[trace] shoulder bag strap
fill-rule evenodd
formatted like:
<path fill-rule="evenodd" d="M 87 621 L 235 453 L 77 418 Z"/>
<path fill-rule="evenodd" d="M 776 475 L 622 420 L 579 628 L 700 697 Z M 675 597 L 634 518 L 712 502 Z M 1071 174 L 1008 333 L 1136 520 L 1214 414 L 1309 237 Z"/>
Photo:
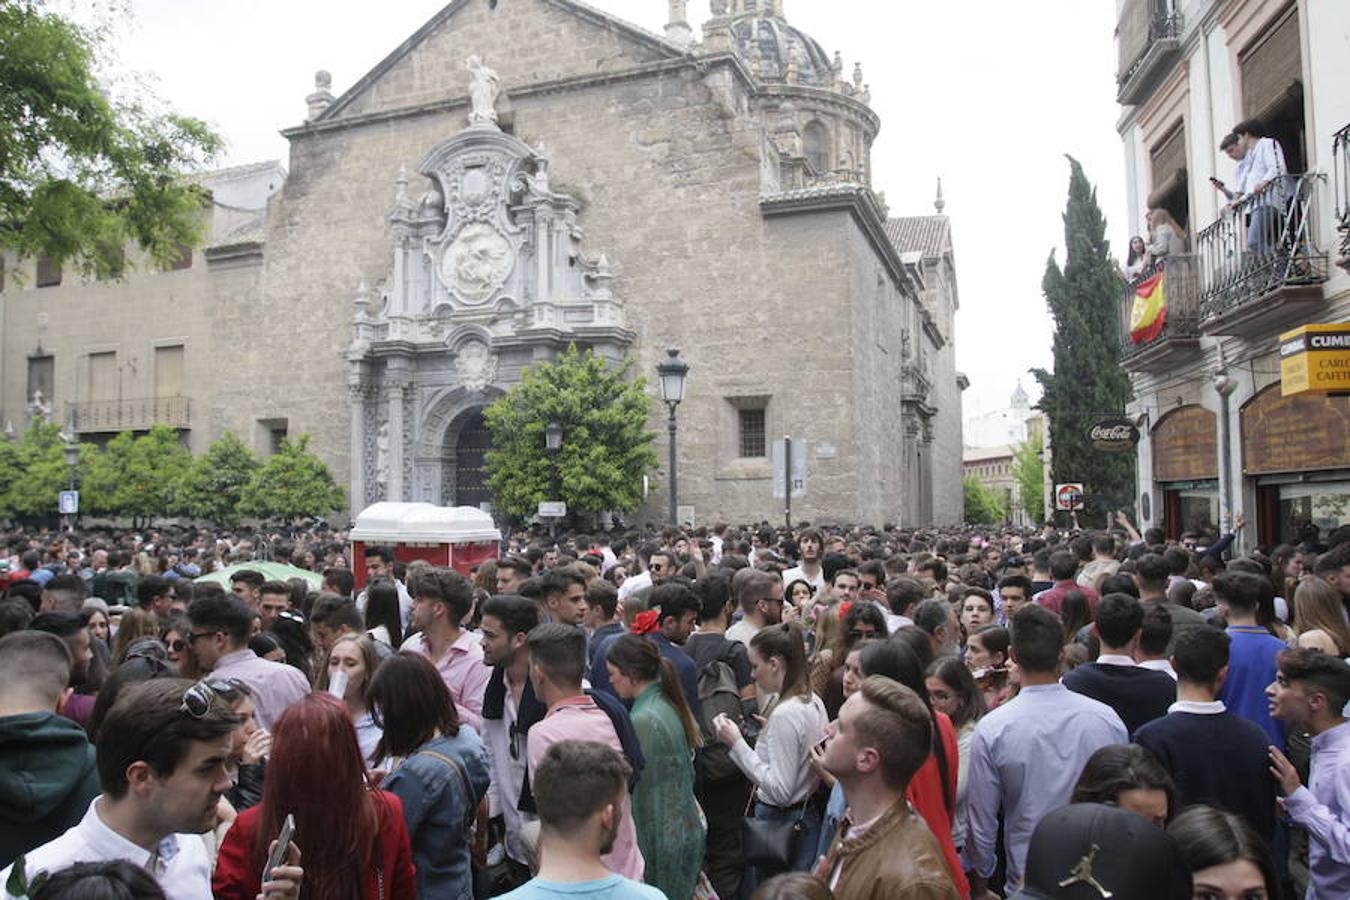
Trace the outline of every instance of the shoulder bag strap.
<path fill-rule="evenodd" d="M 415 755 L 426 755 L 437 759 L 452 768 L 458 775 L 465 794 L 467 812 L 465 825 L 466 833 L 472 833 L 477 811 L 477 805 L 474 801 L 474 795 L 466 773 L 461 765 L 451 757 L 434 750 L 422 749 Z"/>

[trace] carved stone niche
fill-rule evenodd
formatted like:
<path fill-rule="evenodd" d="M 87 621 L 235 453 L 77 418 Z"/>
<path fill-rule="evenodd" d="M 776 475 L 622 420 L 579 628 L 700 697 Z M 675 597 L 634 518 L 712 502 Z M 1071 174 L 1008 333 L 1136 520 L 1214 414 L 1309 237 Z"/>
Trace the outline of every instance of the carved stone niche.
<path fill-rule="evenodd" d="M 393 255 L 383 306 L 374 339 L 431 343 L 459 324 L 471 322 L 487 328 L 494 337 L 516 337 L 540 327 L 556 332 L 588 332 L 598 328 L 627 344 L 632 335 L 624 330 L 622 305 L 610 291 L 612 272 L 605 256 L 590 258 L 582 252 L 577 199 L 551 190 L 548 153 L 494 128 L 470 127 L 433 148 L 416 169 L 432 183 L 417 203 L 411 202 L 404 182 L 388 219 Z"/>

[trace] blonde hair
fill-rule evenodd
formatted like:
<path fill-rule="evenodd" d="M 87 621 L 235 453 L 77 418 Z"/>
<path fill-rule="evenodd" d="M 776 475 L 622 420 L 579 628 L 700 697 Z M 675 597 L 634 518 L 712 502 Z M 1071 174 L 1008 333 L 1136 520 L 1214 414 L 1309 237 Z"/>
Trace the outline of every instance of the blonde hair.
<path fill-rule="evenodd" d="M 1345 622 L 1342 601 L 1339 590 L 1323 579 L 1315 577 L 1306 577 L 1299 582 L 1293 596 L 1294 618 L 1298 626 L 1298 635 L 1317 630 L 1324 632 L 1336 646 L 1340 655 L 1350 654 L 1350 627 Z"/>

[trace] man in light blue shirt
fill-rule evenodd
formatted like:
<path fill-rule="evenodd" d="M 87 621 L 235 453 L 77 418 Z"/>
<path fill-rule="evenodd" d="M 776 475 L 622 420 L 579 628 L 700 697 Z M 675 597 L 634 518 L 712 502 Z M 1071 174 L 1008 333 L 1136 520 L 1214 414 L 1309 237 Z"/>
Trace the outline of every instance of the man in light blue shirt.
<path fill-rule="evenodd" d="M 1266 690 L 1272 715 L 1291 727 L 1313 734 L 1309 785 L 1303 786 L 1293 765 L 1274 745 L 1269 748 L 1272 770 L 1283 798 L 1282 804 L 1293 822 L 1307 831 L 1309 840 L 1307 900 L 1350 897 L 1350 723 L 1343 713 L 1350 698 L 1350 665 L 1340 658 L 1307 648 L 1285 652 L 1279 657 L 1277 678 Z"/>
<path fill-rule="evenodd" d="M 613 849 L 625 808 L 630 767 L 619 752 L 599 742 L 565 740 L 552 743 L 538 764 L 533 782 L 540 827 L 539 874 L 521 887 L 504 895 L 502 900 L 666 900 L 661 891 L 609 871 L 601 858 Z"/>
<path fill-rule="evenodd" d="M 968 830 L 962 858 L 970 879 L 972 897 L 983 896 L 996 865 L 996 846 L 1000 808 L 1004 814 L 1008 892 L 1020 886 L 1029 842 L 1034 829 L 1045 814 L 1069 803 L 1074 785 L 1089 757 L 1101 747 L 1129 742 L 1126 727 L 1115 711 L 1105 704 L 1068 690 L 1058 680 L 1065 650 L 1061 618 L 1043 607 L 1029 604 L 1013 616 L 1011 654 L 1021 671 L 1021 689 L 1018 695 L 983 718 L 975 727 L 971 742 L 968 778 Z"/>

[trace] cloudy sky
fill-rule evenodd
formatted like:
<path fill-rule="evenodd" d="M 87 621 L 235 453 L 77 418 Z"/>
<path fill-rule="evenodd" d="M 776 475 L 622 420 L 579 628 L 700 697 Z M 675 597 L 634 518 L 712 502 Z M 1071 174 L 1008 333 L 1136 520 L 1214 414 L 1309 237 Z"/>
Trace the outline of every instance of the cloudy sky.
<path fill-rule="evenodd" d="M 1124 246 L 1130 230 L 1125 222 L 1122 147 L 1113 127 L 1120 110 L 1114 102 L 1114 4 L 1103 0 L 1039 0 L 1031 5 L 989 0 L 947 0 L 931 3 L 872 0 L 786 0 L 788 20 L 818 40 L 829 54 L 842 51 L 848 73 L 860 61 L 883 127 L 873 149 L 874 187 L 884 192 L 893 215 L 930 214 L 939 176 L 953 225 L 962 308 L 957 323 L 957 364 L 972 380 L 964 399 L 967 418 L 1004 406 L 1018 379 L 1037 397 L 1028 368 L 1049 365 L 1052 327 L 1039 289 L 1046 258 L 1062 241 L 1062 214 L 1068 179 L 1067 152 L 1080 160 L 1098 189 L 1114 250 Z M 287 147 L 278 130 L 301 122 L 316 68 L 332 72 L 334 93 L 341 93 L 442 7 L 444 0 L 382 0 L 376 4 L 295 0 L 84 0 L 113 22 L 118 74 L 146 78 L 158 95 L 180 111 L 210 120 L 229 142 L 224 165 L 287 157 Z M 657 31 L 665 23 L 667 4 L 661 0 L 589 0 L 593 4 Z M 695 27 L 708 15 L 708 0 L 692 0 L 689 15 Z"/>

